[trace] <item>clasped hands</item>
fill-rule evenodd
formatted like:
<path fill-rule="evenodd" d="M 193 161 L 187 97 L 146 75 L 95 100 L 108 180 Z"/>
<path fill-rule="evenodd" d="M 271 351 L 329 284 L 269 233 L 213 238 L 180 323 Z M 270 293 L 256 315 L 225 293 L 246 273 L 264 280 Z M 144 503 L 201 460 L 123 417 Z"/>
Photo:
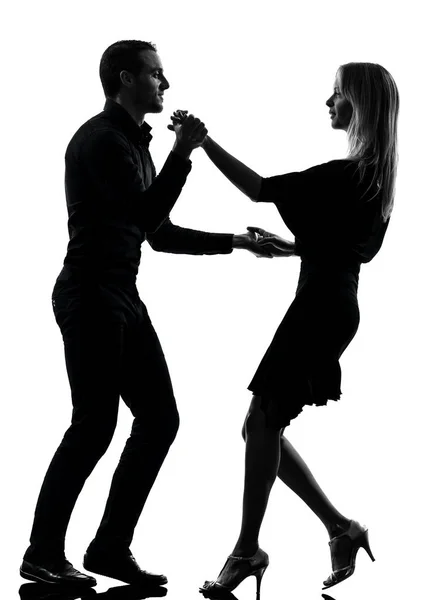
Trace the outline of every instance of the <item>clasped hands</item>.
<path fill-rule="evenodd" d="M 191 152 L 202 145 L 207 135 L 208 131 L 202 121 L 186 111 L 176 110 L 171 117 L 172 124 L 168 125 L 168 129 L 175 132 L 176 136 L 174 151 L 188 158 Z"/>
<path fill-rule="evenodd" d="M 247 227 L 247 233 L 234 236 L 234 247 L 246 249 L 258 257 L 270 258 L 275 257 L 281 257 L 294 255 L 295 251 L 295 246 L 294 242 L 289 241 L 275 234 L 258 227 Z"/>
<path fill-rule="evenodd" d="M 263 229 L 258 227 L 247 227 L 247 232 L 233 236 L 233 247 L 245 249 L 249 251 L 258 257 L 270 258 L 294 255 L 295 247 L 294 242 L 289 241 Z M 189 153 L 195 148 L 199 147 L 203 144 L 208 132 L 203 123 L 192 115 L 188 115 L 188 111 L 176 110 L 171 117 L 172 123 L 167 128 L 176 133 L 176 141 L 179 147 L 186 148 Z"/>

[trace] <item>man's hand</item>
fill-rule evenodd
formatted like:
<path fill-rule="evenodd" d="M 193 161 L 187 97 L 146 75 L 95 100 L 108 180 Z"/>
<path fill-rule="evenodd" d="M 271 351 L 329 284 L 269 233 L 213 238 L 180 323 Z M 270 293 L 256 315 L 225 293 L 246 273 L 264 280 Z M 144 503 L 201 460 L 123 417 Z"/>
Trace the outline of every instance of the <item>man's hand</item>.
<path fill-rule="evenodd" d="M 233 248 L 239 248 L 244 249 L 249 251 L 258 257 L 272 258 L 272 255 L 269 250 L 261 246 L 257 242 L 257 234 L 249 231 L 248 232 L 241 234 L 233 236 Z"/>
<path fill-rule="evenodd" d="M 271 257 L 278 257 L 294 255 L 295 249 L 295 243 L 280 237 L 261 228 L 255 227 L 247 227 L 248 231 L 254 235 L 257 246 L 269 252 Z"/>
<path fill-rule="evenodd" d="M 172 125 L 168 125 L 168 129 L 174 131 L 176 135 L 176 141 L 172 151 L 186 158 L 189 158 L 192 150 L 201 146 L 208 132 L 203 122 L 196 118 L 191 114 L 187 116 L 186 111 L 177 111 L 171 118 L 173 122 Z"/>
<path fill-rule="evenodd" d="M 295 244 L 276 235 L 257 227 L 248 227 L 248 232 L 240 235 L 234 235 L 233 240 L 233 248 L 242 248 L 250 251 L 258 257 L 270 258 L 275 257 L 290 256 L 294 254 Z"/>

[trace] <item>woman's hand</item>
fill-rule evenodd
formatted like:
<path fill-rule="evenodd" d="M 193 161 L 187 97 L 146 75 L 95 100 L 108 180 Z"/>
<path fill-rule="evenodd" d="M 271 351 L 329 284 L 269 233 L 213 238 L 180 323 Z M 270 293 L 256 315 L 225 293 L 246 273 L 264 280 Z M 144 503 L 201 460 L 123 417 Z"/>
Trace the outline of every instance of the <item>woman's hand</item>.
<path fill-rule="evenodd" d="M 256 236 L 255 240 L 258 246 L 269 252 L 271 256 L 289 256 L 294 255 L 295 249 L 295 243 L 287 240 L 277 235 L 258 227 L 247 227 L 249 232 Z"/>
<path fill-rule="evenodd" d="M 268 249 L 261 246 L 257 243 L 257 234 L 249 231 L 248 232 L 241 234 L 233 236 L 233 248 L 245 249 L 249 251 L 258 257 L 272 258 L 272 254 Z"/>
<path fill-rule="evenodd" d="M 233 244 L 233 248 L 240 248 L 248 250 L 258 257 L 270 258 L 275 257 L 290 256 L 294 254 L 295 244 L 263 229 L 256 227 L 248 227 L 246 233 L 238 235 L 234 235 Z"/>
<path fill-rule="evenodd" d="M 188 111 L 182 110 L 176 110 L 171 117 L 170 117 L 172 121 L 172 125 L 168 125 L 168 129 L 175 131 L 174 130 L 174 126 L 177 125 L 181 125 L 185 120 L 188 114 Z"/>

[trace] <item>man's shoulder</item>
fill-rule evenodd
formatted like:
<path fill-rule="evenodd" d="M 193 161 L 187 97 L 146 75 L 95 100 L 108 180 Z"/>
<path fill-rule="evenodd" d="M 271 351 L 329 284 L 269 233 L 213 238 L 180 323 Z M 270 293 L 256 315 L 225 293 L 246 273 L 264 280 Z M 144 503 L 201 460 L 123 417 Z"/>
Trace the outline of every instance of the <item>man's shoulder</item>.
<path fill-rule="evenodd" d="M 123 141 L 126 137 L 124 133 L 104 111 L 103 111 L 90 118 L 79 127 L 70 140 L 67 147 L 67 152 L 80 150 L 86 141 L 92 138 L 100 138 L 102 137 L 110 139 L 115 138 Z"/>

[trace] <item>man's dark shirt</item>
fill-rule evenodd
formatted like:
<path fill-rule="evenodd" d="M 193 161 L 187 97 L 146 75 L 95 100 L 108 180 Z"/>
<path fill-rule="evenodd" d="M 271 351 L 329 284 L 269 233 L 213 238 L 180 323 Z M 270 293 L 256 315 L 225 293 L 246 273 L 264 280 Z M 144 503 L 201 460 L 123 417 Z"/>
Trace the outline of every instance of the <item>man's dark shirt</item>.
<path fill-rule="evenodd" d="M 232 234 L 215 234 L 178 227 L 170 221 L 169 214 L 180 194 L 191 168 L 191 162 L 171 152 L 157 177 L 148 147 L 151 137 L 151 127 L 145 122 L 140 128 L 126 110 L 109 98 L 102 112 L 84 123 L 70 141 L 66 153 L 65 187 L 68 212 L 69 243 L 63 270 L 58 279 L 75 282 L 84 280 L 119 283 L 135 283 L 141 256 L 141 244 L 146 239 L 156 251 L 192 254 L 223 254 L 232 252 Z"/>

